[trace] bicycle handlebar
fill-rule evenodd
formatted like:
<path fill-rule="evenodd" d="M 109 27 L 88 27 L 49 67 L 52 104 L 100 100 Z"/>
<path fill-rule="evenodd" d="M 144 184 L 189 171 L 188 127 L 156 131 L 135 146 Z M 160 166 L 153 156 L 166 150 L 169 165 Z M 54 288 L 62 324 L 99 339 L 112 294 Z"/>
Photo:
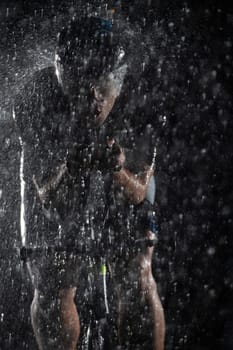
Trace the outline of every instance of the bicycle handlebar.
<path fill-rule="evenodd" d="M 70 255 L 72 254 L 83 255 L 87 255 L 94 258 L 102 258 L 106 255 L 105 253 L 107 249 L 104 249 L 99 246 L 92 246 L 91 248 L 84 245 L 78 247 L 76 246 L 66 245 L 68 246 L 62 246 L 28 247 L 24 246 L 20 248 L 4 249 L 1 252 L 0 259 L 4 259 L 9 256 L 9 252 L 13 252 L 14 254 L 18 255 L 21 261 L 26 262 L 32 258 L 36 258 L 42 256 L 47 256 L 58 253 L 62 253 Z M 141 238 L 135 241 L 134 240 L 134 244 L 138 244 L 145 243 L 147 247 L 152 247 L 156 243 L 156 239 Z"/>

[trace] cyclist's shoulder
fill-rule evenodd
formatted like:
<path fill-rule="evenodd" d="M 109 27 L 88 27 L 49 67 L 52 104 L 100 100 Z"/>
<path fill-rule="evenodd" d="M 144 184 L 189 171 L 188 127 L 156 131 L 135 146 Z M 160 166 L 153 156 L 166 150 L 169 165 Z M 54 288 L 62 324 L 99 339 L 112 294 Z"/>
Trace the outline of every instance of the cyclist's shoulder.
<path fill-rule="evenodd" d="M 49 66 L 36 71 L 34 73 L 28 81 L 28 83 L 32 82 L 35 83 L 40 84 L 52 83 L 56 81 L 56 72 L 55 67 L 51 66 Z"/>
<path fill-rule="evenodd" d="M 50 138 L 57 139 L 60 134 L 64 138 L 67 133 L 67 115 L 69 115 L 69 107 L 67 99 L 63 92 L 61 87 L 59 84 L 53 67 L 48 67 L 34 73 L 34 75 L 27 82 L 21 90 L 15 100 L 14 107 L 14 116 L 18 131 L 25 142 L 33 145 L 36 139 L 42 145 L 46 140 L 47 144 Z"/>
<path fill-rule="evenodd" d="M 15 106 L 16 112 L 25 112 L 29 107 L 31 111 L 36 108 L 39 104 L 43 104 L 45 108 L 56 108 L 57 102 L 63 100 L 65 100 L 65 96 L 63 95 L 62 90 L 58 82 L 56 74 L 54 67 L 47 67 L 37 71 L 31 76 L 20 90 L 15 99 Z"/>

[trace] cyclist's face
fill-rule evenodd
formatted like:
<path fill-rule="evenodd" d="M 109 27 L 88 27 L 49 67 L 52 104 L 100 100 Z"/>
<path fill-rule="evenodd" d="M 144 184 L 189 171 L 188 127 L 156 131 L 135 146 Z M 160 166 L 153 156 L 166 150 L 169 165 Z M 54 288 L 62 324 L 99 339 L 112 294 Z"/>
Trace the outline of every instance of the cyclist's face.
<path fill-rule="evenodd" d="M 128 65 L 124 64 L 112 72 L 104 75 L 97 80 L 92 83 L 91 90 L 91 112 L 93 113 L 95 126 L 99 126 L 102 125 L 108 116 L 112 109 L 115 103 L 118 96 L 120 95 L 124 79 L 127 70 L 127 66 Z"/>
<path fill-rule="evenodd" d="M 94 123 L 97 127 L 98 126 L 102 125 L 108 116 L 112 109 L 115 103 L 117 97 L 119 93 L 118 92 L 113 82 L 110 77 L 106 77 L 100 79 L 91 86 L 91 94 L 92 98 L 91 107 L 91 112 L 93 113 Z"/>

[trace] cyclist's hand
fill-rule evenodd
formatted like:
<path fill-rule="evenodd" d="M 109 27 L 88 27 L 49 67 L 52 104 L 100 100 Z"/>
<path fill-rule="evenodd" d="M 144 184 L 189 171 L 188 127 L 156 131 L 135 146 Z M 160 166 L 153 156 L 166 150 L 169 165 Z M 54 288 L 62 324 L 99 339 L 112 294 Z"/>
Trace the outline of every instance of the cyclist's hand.
<path fill-rule="evenodd" d="M 114 140 L 109 140 L 107 141 L 108 147 L 108 163 L 111 170 L 119 171 L 120 169 L 124 164 L 126 159 L 124 151 L 122 147 L 113 139 Z"/>

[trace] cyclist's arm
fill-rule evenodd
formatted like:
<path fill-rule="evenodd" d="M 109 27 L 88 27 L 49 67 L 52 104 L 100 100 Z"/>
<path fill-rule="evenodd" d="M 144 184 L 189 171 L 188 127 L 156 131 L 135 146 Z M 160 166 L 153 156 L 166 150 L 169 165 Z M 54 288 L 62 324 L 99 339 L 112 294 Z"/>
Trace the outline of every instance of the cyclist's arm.
<path fill-rule="evenodd" d="M 67 163 L 63 163 L 57 170 L 57 173 L 54 175 L 40 186 L 37 180 L 35 175 L 33 175 L 33 182 L 35 186 L 38 195 L 42 204 L 42 205 L 46 207 L 49 203 L 52 196 L 57 190 L 59 186 L 64 178 L 68 173 Z"/>
<path fill-rule="evenodd" d="M 33 181 L 37 191 L 39 197 L 43 205 L 46 206 L 54 195 L 58 189 L 62 181 L 67 177 L 76 178 L 80 175 L 80 171 L 84 170 L 88 168 L 90 170 L 93 166 L 93 160 L 90 156 L 92 153 L 92 145 L 82 144 L 84 145 L 77 145 L 69 151 L 65 161 L 53 171 L 53 175 L 49 177 L 44 181 L 42 181 L 42 185 L 39 186 L 36 176 L 33 177 Z"/>
<path fill-rule="evenodd" d="M 145 198 L 148 186 L 150 179 L 153 174 L 154 170 L 153 163 L 151 166 L 147 166 L 143 172 L 137 175 L 131 172 L 127 167 L 127 158 L 124 149 L 120 145 L 116 143 L 114 139 L 109 141 L 109 146 L 112 151 L 111 156 L 111 163 L 115 166 L 112 168 L 113 172 L 114 183 L 116 188 L 123 189 L 123 192 L 126 198 L 134 204 L 138 204 L 142 202 Z"/>
<path fill-rule="evenodd" d="M 127 199 L 128 199 L 134 204 L 138 204 L 142 202 L 145 198 L 147 189 L 149 182 L 150 179 L 153 174 L 153 167 L 148 167 L 142 174 L 138 175 L 133 174 L 133 173 L 128 170 L 123 166 L 120 171 L 116 172 L 115 171 L 113 177 L 114 175 L 115 186 L 119 188 L 123 188 L 123 191 Z"/>

